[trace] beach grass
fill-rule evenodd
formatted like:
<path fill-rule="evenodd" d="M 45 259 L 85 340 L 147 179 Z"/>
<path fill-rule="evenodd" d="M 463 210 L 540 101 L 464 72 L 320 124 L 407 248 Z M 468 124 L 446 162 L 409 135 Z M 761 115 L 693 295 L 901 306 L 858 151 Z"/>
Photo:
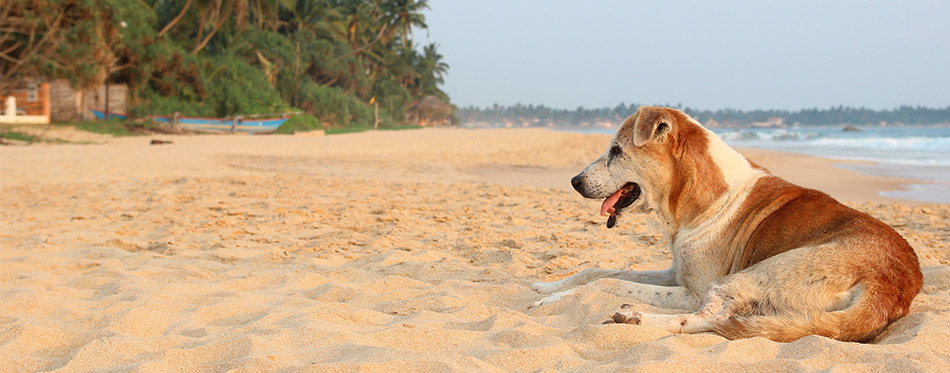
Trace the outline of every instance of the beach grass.
<path fill-rule="evenodd" d="M 142 134 L 132 129 L 138 127 L 144 128 L 144 125 L 116 119 L 110 119 L 108 120 L 78 121 L 56 121 L 51 124 L 58 126 L 71 126 L 83 131 L 101 134 L 111 135 L 115 137 L 130 136 L 136 136 Z"/>
<path fill-rule="evenodd" d="M 373 128 L 369 127 L 343 127 L 341 128 L 330 128 L 326 129 L 326 134 L 329 135 L 340 134 L 355 133 L 367 131 L 374 130 Z M 381 127 L 377 130 L 384 131 L 390 131 L 405 130 L 420 129 L 424 127 L 416 125 L 395 125 L 397 126 Z"/>
<path fill-rule="evenodd" d="M 0 131 L 0 138 L 20 141 L 31 142 L 31 143 L 36 141 L 36 137 L 29 134 L 24 133 L 16 131 L 9 131 L 3 130 L 5 131 Z"/>
<path fill-rule="evenodd" d="M 23 132 L 12 130 L 0 130 L 0 138 L 11 140 L 21 141 L 29 143 L 41 143 L 58 144 L 77 143 L 59 138 L 39 136 Z"/>
<path fill-rule="evenodd" d="M 94 133 L 110 135 L 115 137 L 134 136 L 141 135 L 151 127 L 151 122 L 141 123 L 115 119 L 108 120 L 80 121 L 62 121 L 54 122 L 53 125 L 60 126 L 71 126 L 83 131 Z M 318 121 L 314 120 L 312 124 L 308 122 L 302 125 L 283 125 L 274 134 L 288 134 L 298 130 L 309 130 L 320 129 Z M 375 130 L 371 127 L 358 126 L 360 127 L 349 127 L 329 128 L 325 130 L 326 135 L 353 133 Z M 424 127 L 416 125 L 395 125 L 377 128 L 378 130 L 385 131 L 420 129 Z M 318 126 L 313 126 L 314 122 Z"/>

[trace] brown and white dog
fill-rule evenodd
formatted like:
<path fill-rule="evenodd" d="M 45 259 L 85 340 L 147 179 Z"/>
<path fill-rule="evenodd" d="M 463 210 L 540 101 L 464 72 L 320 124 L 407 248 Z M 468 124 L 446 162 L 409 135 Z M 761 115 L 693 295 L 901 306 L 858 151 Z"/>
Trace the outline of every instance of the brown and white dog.
<path fill-rule="evenodd" d="M 676 333 L 716 332 L 728 338 L 761 337 L 788 342 L 813 333 L 845 341 L 870 341 L 890 323 L 906 315 L 923 282 L 917 256 L 907 242 L 888 225 L 868 215 L 845 206 L 824 193 L 791 184 L 746 159 L 685 113 L 671 108 L 643 107 L 626 119 L 612 141 L 608 151 L 571 180 L 574 187 L 585 198 L 604 199 L 602 213 L 609 213 L 608 227 L 612 227 L 621 213 L 655 211 L 669 238 L 673 264 L 665 271 L 643 271 L 588 269 L 560 281 L 532 284 L 536 291 L 553 294 L 534 304 L 538 307 L 579 291 L 601 290 L 632 297 L 658 307 L 697 310 L 687 314 L 651 314 L 628 311 L 617 312 L 609 322 L 655 326 Z"/>

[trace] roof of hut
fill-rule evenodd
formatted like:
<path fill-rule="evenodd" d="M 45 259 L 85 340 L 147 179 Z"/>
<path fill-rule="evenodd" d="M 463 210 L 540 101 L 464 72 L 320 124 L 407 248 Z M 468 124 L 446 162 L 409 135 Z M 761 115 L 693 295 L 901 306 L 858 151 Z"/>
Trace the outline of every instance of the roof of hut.
<path fill-rule="evenodd" d="M 424 97 L 417 102 L 410 110 L 417 111 L 421 113 L 427 113 L 448 115 L 453 112 L 453 107 L 436 96 L 430 95 Z"/>

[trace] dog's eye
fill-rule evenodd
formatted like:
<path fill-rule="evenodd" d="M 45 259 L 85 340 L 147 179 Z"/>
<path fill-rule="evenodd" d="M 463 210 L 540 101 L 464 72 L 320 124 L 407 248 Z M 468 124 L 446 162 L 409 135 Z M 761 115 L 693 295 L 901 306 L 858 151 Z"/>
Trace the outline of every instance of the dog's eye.
<path fill-rule="evenodd" d="M 615 145 L 610 148 L 610 152 L 609 153 L 611 157 L 614 157 L 622 155 L 623 153 L 622 149 L 619 146 Z"/>

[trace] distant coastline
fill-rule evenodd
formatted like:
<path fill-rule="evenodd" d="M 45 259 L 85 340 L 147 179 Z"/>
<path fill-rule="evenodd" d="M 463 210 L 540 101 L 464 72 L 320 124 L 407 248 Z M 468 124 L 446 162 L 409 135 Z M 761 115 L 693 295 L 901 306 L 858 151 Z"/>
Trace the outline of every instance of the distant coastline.
<path fill-rule="evenodd" d="M 892 126 L 950 126 L 950 105 L 943 108 L 932 108 L 905 105 L 893 109 L 877 110 L 839 106 L 825 109 L 807 108 L 793 111 L 776 109 L 743 111 L 734 109 L 705 110 L 676 106 L 710 128 L 786 128 L 820 126 L 842 126 L 851 125 L 887 127 Z M 562 129 L 576 129 L 617 128 L 622 121 L 635 111 L 641 105 L 635 104 L 628 105 L 622 103 L 612 108 L 592 108 L 560 109 L 537 105 L 494 106 L 483 108 L 473 107 L 459 108 L 455 113 L 464 127 L 493 128 L 544 127 Z"/>

